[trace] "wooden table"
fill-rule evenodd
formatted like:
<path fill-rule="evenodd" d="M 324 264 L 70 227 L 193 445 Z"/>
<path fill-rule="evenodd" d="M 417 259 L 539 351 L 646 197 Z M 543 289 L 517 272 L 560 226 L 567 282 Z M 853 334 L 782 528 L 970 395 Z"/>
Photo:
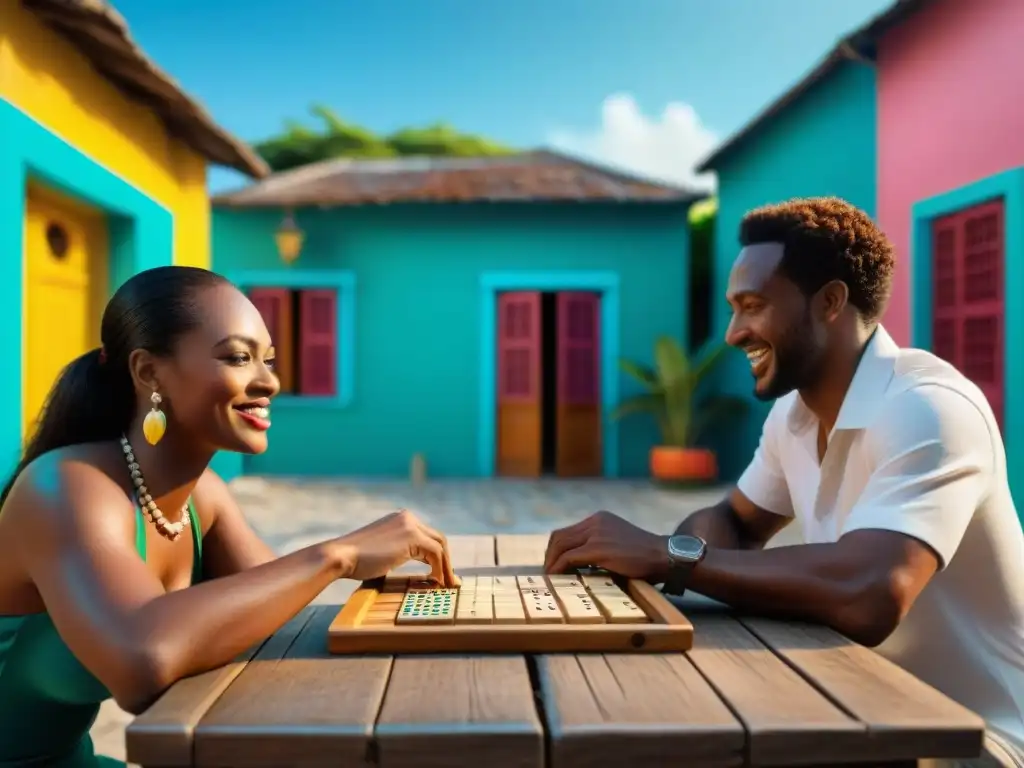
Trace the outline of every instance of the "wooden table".
<path fill-rule="evenodd" d="M 179 682 L 127 728 L 128 761 L 145 766 L 291 767 L 380 765 L 384 768 L 540 768 L 650 766 L 912 765 L 918 757 L 976 757 L 982 749 L 983 722 L 975 715 L 874 653 L 822 628 L 724 615 L 688 613 L 695 626 L 695 649 L 685 654 L 402 656 L 328 656 L 325 632 L 340 606 L 311 605 L 257 650 L 223 668 Z M 452 537 L 451 545 L 456 567 L 541 563 L 546 537 L 526 536 Z"/>

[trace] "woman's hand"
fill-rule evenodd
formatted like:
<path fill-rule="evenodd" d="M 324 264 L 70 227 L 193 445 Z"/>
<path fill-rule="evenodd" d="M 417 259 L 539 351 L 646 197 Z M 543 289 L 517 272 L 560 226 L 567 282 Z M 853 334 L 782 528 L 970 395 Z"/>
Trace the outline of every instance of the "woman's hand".
<path fill-rule="evenodd" d="M 411 560 L 425 563 L 431 568 L 430 578 L 446 588 L 458 586 L 458 580 L 453 571 L 447 541 L 444 535 L 427 526 L 408 510 L 400 510 L 336 540 L 342 551 L 342 559 L 346 564 L 345 577 L 361 581 L 378 578 Z"/>

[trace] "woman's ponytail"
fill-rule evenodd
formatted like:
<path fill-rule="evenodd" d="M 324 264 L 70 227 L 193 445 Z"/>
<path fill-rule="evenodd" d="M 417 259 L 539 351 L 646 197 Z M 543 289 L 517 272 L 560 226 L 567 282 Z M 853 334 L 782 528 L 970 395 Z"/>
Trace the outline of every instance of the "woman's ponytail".
<path fill-rule="evenodd" d="M 53 450 L 71 445 L 115 439 L 129 426 L 135 407 L 135 400 L 131 379 L 127 370 L 115 371 L 106 359 L 102 349 L 96 348 L 75 359 L 64 368 L 50 391 L 17 467 L 0 495 L 1 508 L 20 472 L 38 457 Z"/>
<path fill-rule="evenodd" d="M 71 445 L 114 440 L 130 428 L 137 406 L 129 359 L 133 350 L 144 349 L 158 355 L 171 355 L 178 338 L 203 323 L 194 299 L 198 290 L 227 283 L 222 276 L 204 269 L 182 266 L 164 266 L 140 272 L 125 282 L 108 302 L 101 321 L 100 336 L 105 346 L 85 353 L 66 366 L 53 386 L 15 472 L 0 494 L 1 508 L 20 473 L 40 455 Z"/>

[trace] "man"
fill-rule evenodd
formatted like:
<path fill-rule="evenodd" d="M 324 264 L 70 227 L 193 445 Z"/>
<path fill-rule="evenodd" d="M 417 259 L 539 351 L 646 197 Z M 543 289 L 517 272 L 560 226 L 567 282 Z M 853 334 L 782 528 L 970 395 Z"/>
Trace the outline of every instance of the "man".
<path fill-rule="evenodd" d="M 651 534 L 606 511 L 552 534 L 545 563 L 550 573 L 590 564 L 660 584 L 673 595 L 688 589 L 751 613 L 822 623 L 877 651 L 987 719 L 986 756 L 970 765 L 1024 766 L 1024 539 L 1008 486 L 1004 448 L 995 417 L 982 392 L 949 364 L 924 351 L 899 348 L 879 323 L 887 303 L 893 271 L 892 247 L 867 215 L 839 199 L 793 200 L 749 212 L 740 225 L 741 250 L 730 274 L 727 299 L 733 310 L 726 341 L 747 353 L 757 398 L 775 400 L 754 457 L 736 486 L 717 506 L 695 512 L 669 537 Z M 771 537 L 795 519 L 807 544 L 764 549 Z"/>

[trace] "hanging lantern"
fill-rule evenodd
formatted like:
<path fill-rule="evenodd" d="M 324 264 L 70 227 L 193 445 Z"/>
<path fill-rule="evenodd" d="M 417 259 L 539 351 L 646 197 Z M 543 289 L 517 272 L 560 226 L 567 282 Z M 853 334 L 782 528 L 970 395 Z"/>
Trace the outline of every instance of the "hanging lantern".
<path fill-rule="evenodd" d="M 304 241 L 305 234 L 297 225 L 290 210 L 285 216 L 275 235 L 275 239 L 280 257 L 286 264 L 291 264 L 299 257 Z"/>

